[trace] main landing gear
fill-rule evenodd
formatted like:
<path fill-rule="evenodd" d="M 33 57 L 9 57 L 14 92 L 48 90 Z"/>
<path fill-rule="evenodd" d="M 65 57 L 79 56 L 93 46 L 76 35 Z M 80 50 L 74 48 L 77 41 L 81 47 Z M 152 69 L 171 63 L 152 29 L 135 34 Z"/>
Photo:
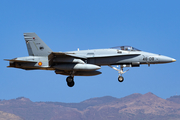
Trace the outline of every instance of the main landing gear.
<path fill-rule="evenodd" d="M 112 68 L 117 71 L 118 71 L 119 74 L 118 79 L 119 82 L 123 82 L 124 80 L 124 76 L 123 78 L 122 74 L 126 73 L 129 69 L 125 71 L 123 71 L 123 67 L 124 69 L 123 65 L 121 65 L 120 69 L 118 69 L 110 65 L 108 66 Z"/>
<path fill-rule="evenodd" d="M 67 84 L 69 87 L 73 87 L 75 83 L 74 81 L 74 77 L 72 76 L 68 76 L 66 79 Z"/>

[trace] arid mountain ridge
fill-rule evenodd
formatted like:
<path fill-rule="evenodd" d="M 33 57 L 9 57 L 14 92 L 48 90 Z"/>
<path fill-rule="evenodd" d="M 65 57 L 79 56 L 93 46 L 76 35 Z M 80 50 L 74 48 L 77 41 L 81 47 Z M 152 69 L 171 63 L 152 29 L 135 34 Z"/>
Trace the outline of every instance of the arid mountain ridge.
<path fill-rule="evenodd" d="M 73 103 L 51 102 L 33 102 L 27 98 L 21 97 L 14 99 L 8 100 L 4 100 L 0 101 L 0 119 L 4 120 L 8 119 L 10 120 L 14 118 L 16 120 L 75 120 L 73 119 L 80 120 L 136 120 L 157 120 L 161 119 L 166 120 L 180 120 L 180 96 L 173 96 L 167 99 L 163 99 L 149 92 L 150 93 L 142 94 L 137 93 L 121 98 L 116 98 L 109 96 L 102 97 L 89 99 L 79 103 Z"/>

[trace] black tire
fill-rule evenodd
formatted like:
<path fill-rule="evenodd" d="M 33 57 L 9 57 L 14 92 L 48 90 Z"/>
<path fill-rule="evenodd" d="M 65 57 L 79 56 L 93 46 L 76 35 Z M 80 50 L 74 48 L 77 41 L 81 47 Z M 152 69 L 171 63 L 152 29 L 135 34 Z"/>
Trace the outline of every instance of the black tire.
<path fill-rule="evenodd" d="M 124 80 L 125 79 L 121 76 L 119 76 L 118 79 L 119 82 L 123 82 Z"/>
<path fill-rule="evenodd" d="M 67 82 L 67 84 L 69 87 L 73 87 L 75 83 L 74 81 L 70 82 Z"/>
<path fill-rule="evenodd" d="M 73 81 L 73 77 L 70 76 L 66 78 L 66 81 L 67 83 L 71 83 Z"/>

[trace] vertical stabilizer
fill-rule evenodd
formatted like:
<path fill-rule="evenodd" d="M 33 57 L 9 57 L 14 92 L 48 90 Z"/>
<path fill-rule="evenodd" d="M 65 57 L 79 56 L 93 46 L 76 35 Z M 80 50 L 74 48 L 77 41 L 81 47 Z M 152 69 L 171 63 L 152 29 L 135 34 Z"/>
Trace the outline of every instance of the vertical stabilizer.
<path fill-rule="evenodd" d="M 26 42 L 27 47 L 29 55 L 30 56 L 48 56 L 52 51 L 41 39 L 36 33 L 24 33 L 24 38 Z"/>

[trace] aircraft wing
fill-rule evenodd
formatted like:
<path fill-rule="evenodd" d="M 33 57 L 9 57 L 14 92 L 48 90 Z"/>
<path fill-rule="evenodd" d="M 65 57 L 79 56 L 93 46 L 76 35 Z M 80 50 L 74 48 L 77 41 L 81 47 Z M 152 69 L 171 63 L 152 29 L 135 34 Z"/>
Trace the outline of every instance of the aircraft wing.
<path fill-rule="evenodd" d="M 69 58 L 84 59 L 93 58 L 108 57 L 112 57 L 121 56 L 119 57 L 128 56 L 137 56 L 141 54 L 127 54 L 129 53 L 125 54 L 118 54 L 104 55 L 96 55 L 92 57 L 88 57 L 84 55 L 77 55 L 76 53 L 72 53 L 58 52 L 51 52 L 51 54 L 49 54 L 48 58 L 49 62 L 49 66 L 51 66 L 56 60 L 54 59 L 58 58 L 62 58 L 61 59 L 65 58 Z"/>
<path fill-rule="evenodd" d="M 81 59 L 86 59 L 86 56 L 78 55 L 74 54 L 76 53 L 71 53 L 57 52 L 51 52 L 51 53 L 48 57 L 49 62 L 49 66 L 51 66 L 53 64 L 53 60 L 56 58 L 66 58 L 67 57 Z"/>
<path fill-rule="evenodd" d="M 92 57 L 82 56 L 84 55 L 78 55 L 75 53 L 71 53 L 57 52 L 51 52 L 51 53 L 48 57 L 49 61 L 50 60 L 55 57 L 70 57 L 80 59 L 95 58 L 104 57 L 108 57 L 123 56 L 137 56 L 141 54 L 118 54 L 104 55 L 96 55 Z"/>
<path fill-rule="evenodd" d="M 86 57 L 87 56 L 77 55 L 75 54 L 77 53 L 71 53 L 57 52 L 51 52 L 51 54 L 47 57 L 49 58 L 56 57 L 54 56 L 59 57 L 68 57 L 66 56 L 70 57 L 82 59 L 85 59 Z"/>

